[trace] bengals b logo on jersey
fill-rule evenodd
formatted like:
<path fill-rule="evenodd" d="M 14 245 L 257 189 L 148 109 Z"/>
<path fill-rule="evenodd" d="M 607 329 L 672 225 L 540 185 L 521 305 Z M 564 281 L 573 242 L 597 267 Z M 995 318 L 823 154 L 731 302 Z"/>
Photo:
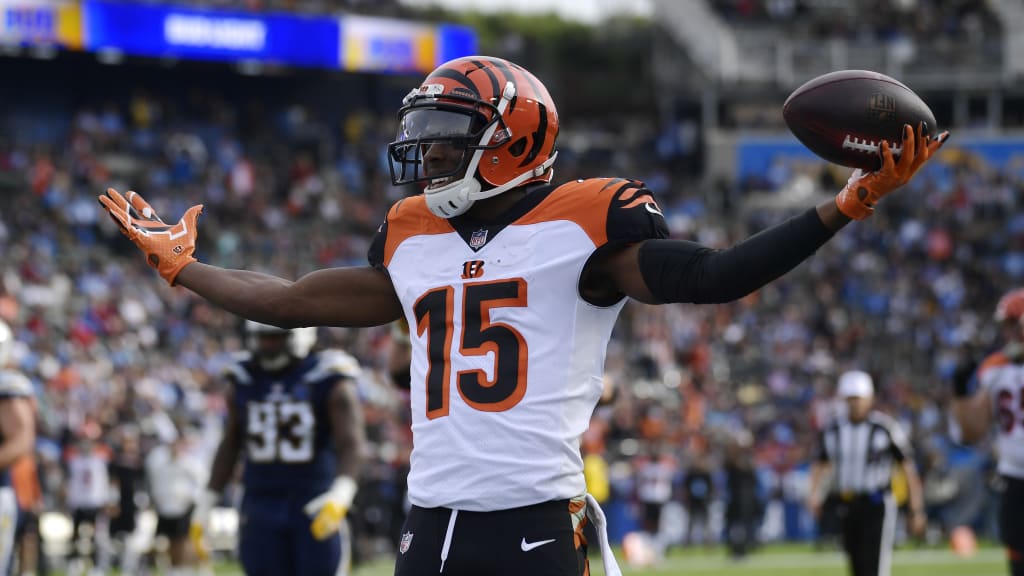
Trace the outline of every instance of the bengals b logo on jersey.
<path fill-rule="evenodd" d="M 484 261 L 480 260 L 473 260 L 464 262 L 461 278 L 464 279 L 471 279 L 480 278 L 484 272 Z"/>

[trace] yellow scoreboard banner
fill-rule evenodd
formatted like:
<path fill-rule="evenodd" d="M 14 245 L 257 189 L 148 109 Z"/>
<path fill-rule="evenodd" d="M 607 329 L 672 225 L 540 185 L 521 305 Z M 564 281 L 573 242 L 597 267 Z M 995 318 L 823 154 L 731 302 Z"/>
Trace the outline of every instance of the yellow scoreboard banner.
<path fill-rule="evenodd" d="M 33 46 L 51 45 L 72 49 L 82 49 L 82 12 L 78 2 L 54 0 L 0 0 L 0 44 Z"/>
<path fill-rule="evenodd" d="M 374 17 L 346 16 L 340 19 L 340 60 L 342 69 L 348 71 L 425 73 L 434 69 L 438 63 L 438 38 L 437 27 L 430 24 Z"/>

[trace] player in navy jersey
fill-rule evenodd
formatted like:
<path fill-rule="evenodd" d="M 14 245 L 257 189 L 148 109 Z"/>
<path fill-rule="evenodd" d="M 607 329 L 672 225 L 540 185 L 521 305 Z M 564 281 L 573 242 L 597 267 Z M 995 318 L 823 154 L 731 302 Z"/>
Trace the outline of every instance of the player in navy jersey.
<path fill-rule="evenodd" d="M 244 453 L 243 494 L 241 509 L 239 556 L 246 574 L 274 576 L 292 574 L 307 576 L 347 574 L 349 543 L 345 535 L 344 518 L 356 493 L 356 480 L 363 443 L 362 419 L 354 384 L 361 368 L 349 354 L 335 350 L 309 352 L 315 342 L 315 329 L 285 330 L 252 322 L 245 323 L 250 350 L 228 369 L 228 413 L 223 437 L 214 457 L 207 491 L 198 501 L 192 520 L 192 536 L 202 557 L 205 553 L 202 539 L 212 507 L 219 501 L 240 456 Z"/>
<path fill-rule="evenodd" d="M 7 324 L 0 320 L 0 576 L 9 573 L 13 556 L 14 540 L 18 516 L 18 505 L 10 477 L 10 468 L 19 458 L 32 453 L 35 441 L 34 404 L 31 382 L 22 374 L 7 368 L 14 339 L 12 331 Z"/>

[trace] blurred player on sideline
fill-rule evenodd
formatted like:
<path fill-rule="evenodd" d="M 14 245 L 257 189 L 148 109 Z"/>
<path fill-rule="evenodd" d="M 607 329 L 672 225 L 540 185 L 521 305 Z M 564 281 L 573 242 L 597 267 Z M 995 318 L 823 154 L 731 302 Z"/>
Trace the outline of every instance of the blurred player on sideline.
<path fill-rule="evenodd" d="M 442 64 L 404 98 L 396 140 L 388 146 L 393 185 L 422 185 L 424 193 L 399 200 L 389 211 L 369 250 L 369 266 L 321 269 L 296 281 L 198 263 L 194 256 L 199 205 L 191 207 L 177 224 L 167 225 L 138 193 L 110 190 L 98 200 L 170 285 L 181 285 L 241 317 L 281 326 L 376 326 L 405 317 L 411 328 L 411 399 L 414 441 L 409 479 L 411 509 L 402 532 L 395 573 L 399 576 L 456 575 L 587 574 L 586 516 L 603 527 L 604 518 L 595 500 L 587 497 L 579 441 L 600 396 L 607 343 L 627 296 L 647 303 L 735 301 L 799 265 L 852 219 L 868 219 L 880 198 L 907 183 L 949 136 L 933 139 L 906 125 L 898 163 L 886 142 L 882 144 L 883 168 L 870 174 L 856 173 L 836 197 L 724 251 L 669 238 L 667 223 L 651 191 L 638 181 L 622 178 L 591 178 L 552 186 L 559 122 L 555 104 L 541 81 L 521 66 L 495 57 L 470 56 Z M 598 531 L 608 574 L 618 574 L 604 529 Z"/>
<path fill-rule="evenodd" d="M 112 544 L 119 555 L 119 566 L 122 574 L 133 574 L 138 572 L 139 561 L 142 552 L 140 539 L 136 537 L 138 506 L 137 498 L 144 489 L 146 478 L 140 432 L 135 422 L 120 424 L 115 433 L 116 443 L 114 453 L 109 467 L 114 501 L 109 530 Z"/>
<path fill-rule="evenodd" d="M 102 434 L 99 426 L 94 420 L 84 423 L 79 431 L 76 443 L 65 450 L 67 481 L 65 488 L 65 501 L 72 518 L 72 532 L 68 570 L 69 576 L 76 576 L 84 572 L 86 564 L 84 558 L 88 551 L 90 575 L 105 573 L 109 560 L 109 516 L 111 489 L 109 474 L 110 450 L 101 440 Z"/>
<path fill-rule="evenodd" d="M 19 511 L 16 538 L 18 565 L 17 576 L 35 576 L 42 561 L 39 528 L 39 518 L 43 508 L 43 500 L 35 453 L 20 457 L 10 471 L 11 481 L 18 501 Z"/>
<path fill-rule="evenodd" d="M 12 564 L 19 508 L 14 489 L 11 483 L 11 469 L 18 460 L 33 455 L 35 441 L 35 417 L 34 396 L 31 382 L 21 373 L 8 368 L 15 337 L 9 326 L 0 319 L 0 575 L 8 574 Z"/>
<path fill-rule="evenodd" d="M 364 442 L 363 422 L 354 382 L 361 372 L 357 360 L 338 350 L 311 352 L 317 334 L 313 328 L 287 330 L 247 321 L 246 330 L 249 351 L 228 369 L 227 416 L 224 434 L 213 461 L 207 490 L 199 499 L 192 517 L 192 535 L 201 554 L 205 554 L 204 533 L 208 531 L 210 511 L 220 500 L 242 452 L 245 456 L 240 529 L 239 556 L 244 570 L 249 576 L 296 574 L 307 576 L 329 576 L 348 573 L 350 542 L 345 529 L 345 517 L 355 495 Z"/>
<path fill-rule="evenodd" d="M 953 392 L 952 413 L 959 427 L 962 441 L 969 444 L 985 438 L 994 423 L 997 430 L 996 451 L 998 455 L 997 470 L 1004 482 L 1005 488 L 1000 505 L 999 531 L 1007 552 L 1011 576 L 1024 576 L 1024 287 L 1008 291 L 997 304 L 993 319 L 1000 325 L 1004 341 L 1002 348 L 984 358 L 979 364 L 977 358 L 968 358 L 957 370 L 953 378 Z"/>
<path fill-rule="evenodd" d="M 198 458 L 191 452 L 186 428 L 182 427 L 178 432 L 178 436 L 170 443 L 157 446 L 148 453 L 145 460 L 145 472 L 153 506 L 157 514 L 156 535 L 168 539 L 170 564 L 169 576 L 183 576 L 190 573 L 188 547 L 189 540 L 190 516 L 207 480 L 207 474 Z"/>

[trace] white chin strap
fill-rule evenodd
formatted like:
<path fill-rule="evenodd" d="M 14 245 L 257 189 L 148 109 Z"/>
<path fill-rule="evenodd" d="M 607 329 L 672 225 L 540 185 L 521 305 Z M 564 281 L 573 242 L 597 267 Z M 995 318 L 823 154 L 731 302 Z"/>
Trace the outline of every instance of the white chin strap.
<path fill-rule="evenodd" d="M 484 191 L 481 184 L 475 177 L 480 160 L 485 150 L 481 148 L 476 150 L 466 168 L 465 176 L 461 179 L 434 189 L 428 187 L 424 192 L 426 204 L 433 214 L 442 218 L 451 218 L 465 213 L 475 201 L 495 196 L 515 187 L 530 179 L 542 176 L 554 163 L 557 153 L 540 165 L 497 187 Z M 497 107 L 498 117 L 502 116 L 510 102 L 514 98 L 516 90 L 513 82 L 507 82 Z M 493 122 L 485 131 L 479 143 L 483 145 L 490 141 L 500 122 Z"/>
<path fill-rule="evenodd" d="M 443 218 L 451 218 L 462 214 L 472 205 L 476 194 L 480 194 L 481 184 L 475 177 L 464 177 L 464 178 L 435 189 L 428 188 L 424 190 L 424 195 L 427 206 L 434 215 Z M 466 173 L 470 173 L 468 167 Z"/>

